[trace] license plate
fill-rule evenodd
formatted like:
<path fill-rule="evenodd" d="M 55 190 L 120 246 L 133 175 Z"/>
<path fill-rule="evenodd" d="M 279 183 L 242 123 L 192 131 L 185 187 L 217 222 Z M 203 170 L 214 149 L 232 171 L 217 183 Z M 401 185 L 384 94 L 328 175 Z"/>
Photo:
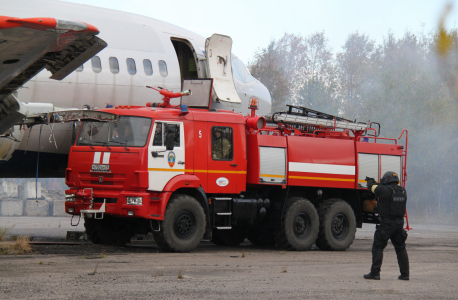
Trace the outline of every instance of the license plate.
<path fill-rule="evenodd" d="M 92 168 L 91 171 L 96 172 L 109 172 L 110 170 L 110 165 L 96 164 L 92 164 Z"/>

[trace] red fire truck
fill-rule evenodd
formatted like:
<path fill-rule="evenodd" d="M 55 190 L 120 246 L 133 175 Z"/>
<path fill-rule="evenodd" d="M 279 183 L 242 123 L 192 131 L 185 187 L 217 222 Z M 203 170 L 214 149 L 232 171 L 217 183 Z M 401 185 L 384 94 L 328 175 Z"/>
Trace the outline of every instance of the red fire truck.
<path fill-rule="evenodd" d="M 136 233 L 152 233 L 156 242 L 163 250 L 181 252 L 193 250 L 203 239 L 209 239 L 217 245 L 238 245 L 247 238 L 255 245 L 279 245 L 283 249 L 306 250 L 315 245 L 322 250 L 345 250 L 352 244 L 357 228 L 361 228 L 363 223 L 377 223 L 377 215 L 370 210 L 373 196 L 366 188 L 366 175 L 379 180 L 386 170 L 401 173 L 401 185 L 406 183 L 407 133 L 403 145 L 396 139 L 379 137 L 380 124 L 374 123 L 360 123 L 297 106 L 290 106 L 284 111 L 261 117 L 255 115 L 256 99 L 251 104 L 251 116 L 211 107 L 212 79 L 184 81 L 183 87 L 191 87 L 192 92 L 172 93 L 162 90 L 166 101 L 142 107 L 123 106 L 101 110 L 100 114 L 111 115 L 110 119 L 85 121 L 70 151 L 66 179 L 66 212 L 84 219 L 87 235 L 95 243 L 125 244 Z M 170 105 L 170 98 L 183 95 L 178 106 Z"/>

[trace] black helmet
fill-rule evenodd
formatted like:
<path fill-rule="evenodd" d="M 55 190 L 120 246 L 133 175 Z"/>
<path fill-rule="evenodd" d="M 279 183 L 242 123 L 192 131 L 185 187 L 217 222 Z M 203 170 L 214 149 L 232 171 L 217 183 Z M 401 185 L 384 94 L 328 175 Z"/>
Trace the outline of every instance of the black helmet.
<path fill-rule="evenodd" d="M 387 184 L 392 182 L 398 184 L 400 182 L 399 179 L 398 174 L 394 172 L 390 171 L 389 171 L 385 173 L 382 178 L 381 181 L 382 184 Z"/>

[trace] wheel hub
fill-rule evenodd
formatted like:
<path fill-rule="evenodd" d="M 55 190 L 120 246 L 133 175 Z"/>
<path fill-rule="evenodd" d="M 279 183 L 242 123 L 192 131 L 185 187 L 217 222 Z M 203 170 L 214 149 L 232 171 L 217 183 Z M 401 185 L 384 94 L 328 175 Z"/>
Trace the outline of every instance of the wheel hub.
<path fill-rule="evenodd" d="M 293 230 L 295 234 L 298 238 L 305 238 L 310 234 L 311 228 L 311 222 L 310 218 L 307 214 L 303 213 L 298 213 L 294 219 L 293 226 Z"/>
<path fill-rule="evenodd" d="M 344 239 L 347 235 L 349 228 L 349 222 L 347 217 L 343 214 L 340 213 L 335 215 L 332 221 L 331 227 L 332 233 L 335 238 L 339 240 Z"/>
<path fill-rule="evenodd" d="M 196 228 L 196 221 L 194 215 L 192 214 L 188 211 L 182 211 L 175 217 L 174 224 L 174 231 L 177 236 L 181 238 L 187 238 L 193 234 Z"/>

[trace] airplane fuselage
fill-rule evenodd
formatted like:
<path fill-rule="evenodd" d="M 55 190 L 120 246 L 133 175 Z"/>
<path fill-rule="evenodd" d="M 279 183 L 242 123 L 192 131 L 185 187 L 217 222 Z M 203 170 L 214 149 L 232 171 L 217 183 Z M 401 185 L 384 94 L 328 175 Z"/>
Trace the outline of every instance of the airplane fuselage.
<path fill-rule="evenodd" d="M 183 78 L 206 78 L 205 61 L 205 38 L 183 28 L 151 18 L 108 9 L 53 0 L 18 0 L 12 1 L 0 0 L 1 14 L 20 18 L 41 17 L 51 17 L 63 19 L 84 21 L 97 27 L 100 31 L 99 37 L 106 41 L 109 46 L 61 81 L 49 79 L 51 73 L 46 70 L 42 71 L 17 91 L 17 100 L 24 102 L 33 102 L 52 103 L 55 107 L 66 108 L 81 108 L 85 105 L 95 108 L 104 108 L 108 105 L 143 105 L 147 102 L 161 102 L 161 95 L 145 86 L 161 87 L 174 92 L 180 91 Z M 35 176 L 35 173 L 22 176 L 20 172 L 12 172 L 10 164 L 18 165 L 27 160 L 23 150 L 28 150 L 31 162 L 35 161 L 38 151 L 44 157 L 65 161 L 71 142 L 71 124 L 56 124 L 52 130 L 55 136 L 51 136 L 51 128 L 44 126 L 40 129 L 38 125 L 33 128 L 29 138 L 29 131 L 15 132 L 15 136 L 21 141 L 11 160 L 0 165 L 0 177 L 22 177 Z M 238 108 L 229 108 L 239 112 L 248 112 L 248 101 L 253 95 L 260 100 L 260 115 L 270 113 L 271 103 L 270 94 L 264 85 L 250 75 L 244 64 L 233 54 L 232 61 L 235 88 L 243 104 Z M 49 177 L 60 177 L 65 167 L 53 172 L 57 165 L 38 176 Z M 0 157 L 3 149 L 10 149 L 8 146 L 18 142 L 0 140 Z M 59 159 L 57 154 L 62 155 Z"/>

